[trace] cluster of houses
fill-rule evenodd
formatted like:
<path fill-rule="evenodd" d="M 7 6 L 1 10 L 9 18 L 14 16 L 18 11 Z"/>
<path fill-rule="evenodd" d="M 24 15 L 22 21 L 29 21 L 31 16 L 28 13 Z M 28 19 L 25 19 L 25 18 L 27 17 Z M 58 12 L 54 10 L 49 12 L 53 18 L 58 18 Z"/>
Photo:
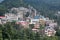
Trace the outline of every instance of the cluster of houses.
<path fill-rule="evenodd" d="M 35 8 L 34 10 L 34 8 L 29 6 L 29 8 L 22 7 L 16 8 L 12 8 L 9 13 L 5 13 L 5 16 L 0 16 L 0 24 L 4 24 L 8 22 L 11 22 L 16 21 L 16 24 L 20 24 L 25 28 L 30 28 L 29 25 L 33 24 L 34 25 L 32 29 L 32 31 L 36 32 L 40 32 L 40 27 L 45 27 L 43 28 L 42 29 L 44 34 L 48 36 L 54 36 L 56 32 L 54 28 L 57 27 L 57 22 L 54 22 L 54 20 L 51 20 L 47 17 L 45 17 L 41 15 L 38 13 L 37 12 Z"/>

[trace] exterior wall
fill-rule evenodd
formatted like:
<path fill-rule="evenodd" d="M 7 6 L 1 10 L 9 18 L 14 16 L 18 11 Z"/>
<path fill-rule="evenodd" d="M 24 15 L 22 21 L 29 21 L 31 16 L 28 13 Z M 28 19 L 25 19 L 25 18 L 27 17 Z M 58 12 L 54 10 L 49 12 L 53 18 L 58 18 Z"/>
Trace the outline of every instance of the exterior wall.
<path fill-rule="evenodd" d="M 40 31 L 37 29 L 32 29 L 32 31 L 36 33 Z"/>
<path fill-rule="evenodd" d="M 56 27 L 57 27 L 57 23 L 50 23 L 49 26 Z"/>
<path fill-rule="evenodd" d="M 6 16 L 5 20 L 6 19 L 9 21 L 13 21 L 13 20 L 17 21 L 18 19 L 18 17 L 14 14 L 9 13 L 4 15 Z"/>
<path fill-rule="evenodd" d="M 30 25 L 31 24 L 36 24 L 36 22 L 39 22 L 39 19 L 31 19 Z"/>
<path fill-rule="evenodd" d="M 54 36 L 56 32 L 57 31 L 51 31 L 50 29 L 50 32 L 46 32 L 44 33 L 48 36 Z"/>
<path fill-rule="evenodd" d="M 56 32 L 53 28 L 51 29 L 45 29 L 45 35 L 50 36 L 54 36 Z"/>
<path fill-rule="evenodd" d="M 39 29 L 40 27 L 39 23 L 36 23 L 34 26 L 35 29 Z"/>
<path fill-rule="evenodd" d="M 45 21 L 42 19 L 40 19 L 39 22 L 41 25 L 45 25 Z"/>
<path fill-rule="evenodd" d="M 21 24 L 23 27 L 24 28 L 29 28 L 29 23 L 25 21 L 19 21 L 21 22 L 17 22 L 17 24 Z"/>
<path fill-rule="evenodd" d="M 0 24 L 2 24 L 1 19 L 0 20 Z"/>

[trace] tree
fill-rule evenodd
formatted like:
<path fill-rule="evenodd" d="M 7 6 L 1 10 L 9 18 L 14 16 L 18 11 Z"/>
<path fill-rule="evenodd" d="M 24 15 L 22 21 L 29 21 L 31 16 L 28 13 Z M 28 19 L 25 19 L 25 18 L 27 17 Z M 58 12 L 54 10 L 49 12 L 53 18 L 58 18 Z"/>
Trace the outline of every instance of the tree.
<path fill-rule="evenodd" d="M 0 16 L 4 15 L 7 10 L 7 8 L 5 6 L 1 5 L 0 6 Z"/>
<path fill-rule="evenodd" d="M 40 40 L 40 35 L 37 31 L 35 38 L 35 40 Z"/>
<path fill-rule="evenodd" d="M 56 31 L 56 36 L 60 36 L 60 29 Z"/>

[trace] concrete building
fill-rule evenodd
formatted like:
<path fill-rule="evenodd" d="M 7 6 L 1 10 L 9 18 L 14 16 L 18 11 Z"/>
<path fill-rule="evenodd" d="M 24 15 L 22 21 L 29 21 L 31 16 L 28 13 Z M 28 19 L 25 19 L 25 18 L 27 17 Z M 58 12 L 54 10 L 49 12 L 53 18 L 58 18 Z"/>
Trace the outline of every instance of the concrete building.
<path fill-rule="evenodd" d="M 56 32 L 52 27 L 48 26 L 46 27 L 45 28 L 45 35 L 50 36 L 54 36 Z"/>
<path fill-rule="evenodd" d="M 0 24 L 2 24 L 6 23 L 6 17 L 4 16 L 0 16 Z"/>
<path fill-rule="evenodd" d="M 36 24 L 36 22 L 39 22 L 39 19 L 31 19 L 30 25 L 31 24 Z"/>
<path fill-rule="evenodd" d="M 7 13 L 6 15 L 5 13 L 5 16 L 7 20 L 7 21 L 11 22 L 14 21 L 18 21 L 18 16 L 16 16 L 16 15 L 11 13 Z"/>
<path fill-rule="evenodd" d="M 57 23 L 50 23 L 49 26 L 53 27 L 53 28 L 57 27 Z"/>
<path fill-rule="evenodd" d="M 25 21 L 18 21 L 17 24 L 21 24 L 23 27 L 24 28 L 29 28 L 29 23 Z"/>

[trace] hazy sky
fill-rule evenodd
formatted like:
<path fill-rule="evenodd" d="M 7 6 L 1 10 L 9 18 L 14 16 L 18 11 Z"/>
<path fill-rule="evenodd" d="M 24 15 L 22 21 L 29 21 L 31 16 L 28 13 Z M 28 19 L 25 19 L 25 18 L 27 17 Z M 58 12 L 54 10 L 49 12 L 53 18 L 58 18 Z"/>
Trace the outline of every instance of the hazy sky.
<path fill-rule="evenodd" d="M 3 0 L 0 0 L 1 3 Z"/>

